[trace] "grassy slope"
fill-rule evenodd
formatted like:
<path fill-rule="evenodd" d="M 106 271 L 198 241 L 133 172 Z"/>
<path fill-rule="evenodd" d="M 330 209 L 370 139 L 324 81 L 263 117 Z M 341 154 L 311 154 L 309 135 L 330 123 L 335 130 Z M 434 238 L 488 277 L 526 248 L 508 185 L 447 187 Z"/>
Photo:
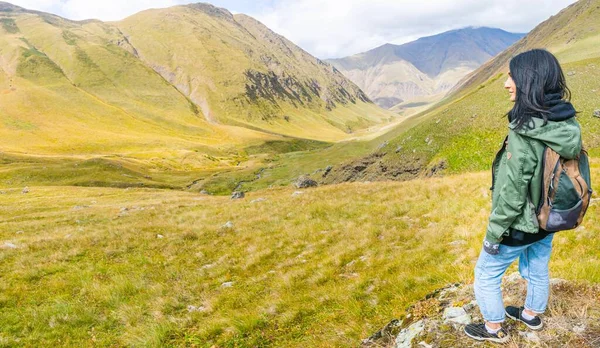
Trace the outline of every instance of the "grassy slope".
<path fill-rule="evenodd" d="M 350 140 L 331 145 L 308 146 L 309 151 L 296 151 L 304 148 L 304 140 L 271 138 L 271 143 L 284 144 L 278 140 L 291 141 L 290 145 L 273 147 L 260 145 L 262 140 L 258 132 L 254 143 L 242 148 L 225 150 L 221 148 L 210 151 L 205 147 L 195 147 L 193 151 L 176 151 L 148 153 L 139 152 L 131 154 L 136 165 L 134 179 L 121 175 L 121 180 L 103 185 L 137 185 L 141 183 L 152 186 L 184 187 L 195 181 L 194 190 L 206 189 L 213 193 L 228 194 L 242 181 L 248 182 L 240 186 L 244 190 L 260 189 L 272 185 L 287 185 L 296 177 L 376 152 L 386 152 L 381 162 L 390 167 L 417 166 L 427 167 L 444 160 L 449 164 L 448 171 L 453 172 L 487 169 L 492 156 L 506 129 L 502 114 L 511 107 L 501 86 L 506 76 L 497 74 L 491 80 L 474 87 L 466 86 L 463 93 L 449 98 L 439 106 L 415 116 L 380 137 L 369 140 Z M 598 152 L 597 123 L 590 113 L 597 108 L 600 93 L 595 83 L 598 77 L 597 46 L 589 44 L 599 40 L 594 19 L 598 17 L 596 7 L 581 1 L 536 28 L 518 47 L 532 47 L 545 42 L 555 43 L 550 49 L 557 54 L 563 63 L 566 72 L 576 72 L 567 78 L 573 93 L 573 103 L 581 112 L 580 119 L 584 129 L 584 140 L 594 156 Z M 10 171 L 5 168 L 4 177 L 18 184 L 53 184 L 42 176 L 25 175 L 28 165 L 19 166 L 15 164 Z M 84 174 L 80 179 L 68 180 L 70 184 L 84 184 L 98 181 Z M 488 66 L 501 66 L 504 55 L 500 56 Z M 57 177 L 71 167 L 65 166 L 50 177 Z M 90 23 L 85 26 L 99 31 L 97 23 Z M 484 65 L 477 76 L 488 76 Z M 376 178 L 381 174 L 375 169 L 370 178 Z M 260 31 L 258 26 L 254 35 L 269 35 Z M 255 149 L 265 149 L 266 154 L 259 154 Z M 111 156 L 106 160 L 120 160 L 120 157 Z M 143 176 L 152 176 L 152 183 Z M 428 137 L 431 145 L 424 143 Z M 387 147 L 379 149 L 387 141 Z M 164 143 L 156 143 L 164 149 Z M 581 5 L 590 5 L 588 10 Z M 333 112 L 342 112 L 339 107 Z M 245 139 L 241 136 L 230 139 Z M 255 178 L 260 171 L 260 179 Z"/>
<path fill-rule="evenodd" d="M 94 345 L 184 346 L 339 347 L 354 346 L 390 320 L 403 315 L 405 307 L 432 290 L 454 281 L 472 282 L 473 266 L 479 252 L 489 210 L 489 173 L 484 172 L 406 182 L 350 183 L 315 188 L 292 198 L 292 188 L 279 188 L 249 193 L 247 198 L 239 201 L 168 190 L 56 187 L 32 187 L 29 194 L 22 194 L 20 189 L 0 189 L 0 345 L 48 345 L 71 346 Z M 576 231 L 561 232 L 555 240 L 551 269 L 551 276 L 600 283 L 598 252 L 600 207 L 596 199 L 589 211 L 583 226 Z M 600 180 L 600 162 L 593 162 L 593 182 Z M 232 230 L 222 227 L 228 220 L 234 224 Z M 204 307 L 199 311 L 189 311 L 187 306 Z M 463 241 L 453 246 L 448 243 L 458 240 Z M 258 197 L 266 201 L 252 203 Z M 231 288 L 221 285 L 231 281 Z"/>
<path fill-rule="evenodd" d="M 286 186 L 292 183 L 300 176 L 306 174 L 310 175 L 329 166 L 338 166 L 346 162 L 378 151 L 382 145 L 401 135 L 410 132 L 413 126 L 419 123 L 417 119 L 405 119 L 397 126 L 392 128 L 388 131 L 381 131 L 382 134 L 376 137 L 371 137 L 367 134 L 365 138 L 354 139 L 307 149 L 302 151 L 285 151 L 275 152 L 256 166 L 239 169 L 233 168 L 229 171 L 223 171 L 203 180 L 200 186 L 212 193 L 221 194 L 228 194 L 242 180 L 248 181 L 239 188 L 245 191 L 250 191 L 273 186 Z M 314 178 L 319 179 L 321 174 L 315 174 Z M 257 179 L 256 174 L 260 171 L 261 176 Z"/>
<path fill-rule="evenodd" d="M 36 157 L 2 154 L 0 179 L 0 225 L 0 345 L 68 345 L 213 346 L 352 346 L 401 313 L 407 305 L 435 288 L 457 280 L 470 281 L 489 211 L 489 171 L 400 183 L 355 183 L 317 188 L 294 198 L 290 187 L 249 193 L 244 202 L 169 190 L 56 187 L 31 187 L 30 194 L 22 194 L 19 185 L 40 183 L 77 184 L 82 178 L 73 177 L 75 168 L 84 167 L 89 182 L 97 178 L 134 185 L 141 183 L 160 187 L 166 182 L 182 185 L 196 178 L 178 152 L 141 155 L 126 160 L 115 155 L 86 165 L 86 158 Z M 384 140 L 390 140 L 388 160 L 398 144 L 436 161 L 444 156 L 458 171 L 488 168 L 487 161 L 505 129 L 499 116 L 508 107 L 499 77 L 463 99 L 408 122 L 377 139 L 359 142 L 346 142 L 318 150 L 327 144 L 295 140 L 290 143 L 254 144 L 247 152 L 279 153 L 300 148 L 313 150 L 280 154 L 253 188 L 275 183 L 287 183 L 293 175 L 375 150 Z M 551 267 L 552 276 L 600 283 L 597 234 L 600 212 L 597 200 L 589 211 L 583 229 L 562 233 L 556 241 Z M 593 153 L 597 156 L 596 124 L 589 114 L 597 102 L 597 58 L 565 64 L 565 69 L 576 73 L 568 79 L 574 90 L 574 104 L 580 110 L 586 144 L 596 146 Z M 226 167 L 236 168 L 235 157 L 218 148 L 202 161 L 215 162 L 202 176 Z M 11 80 L 0 70 L 0 97 L 10 95 Z M 251 163 L 225 179 L 244 173 L 251 177 L 258 163 Z M 152 180 L 144 177 L 149 162 L 153 169 L 169 169 L 171 174 L 151 173 Z M 593 181 L 600 179 L 600 162 L 593 163 Z M 62 93 L 69 83 L 47 83 Z M 233 231 L 220 228 L 227 220 L 234 223 Z M 204 311 L 188 312 L 188 306 L 204 306 Z M 453 240 L 466 240 L 461 247 L 447 245 Z M 580 43 L 588 58 L 598 56 Z M 429 147 L 423 144 L 427 135 L 435 139 Z M 18 118 L 13 127 L 28 128 Z M 406 128 L 415 124 L 411 139 Z M 267 201 L 249 203 L 260 196 Z M 38 101 L 50 110 L 56 106 Z M 220 285 L 233 280 L 232 288 Z M 578 255 L 578 263 L 573 263 L 572 254 Z M 105 172 L 96 172 L 96 168 L 107 167 Z M 197 166 L 191 157 L 189 167 Z"/>
<path fill-rule="evenodd" d="M 115 45 L 114 29 L 98 22 L 75 23 L 51 15 L 24 13 L 6 16 L 14 26 L 13 30 L 4 32 L 0 37 L 3 60 L 0 78 L 0 101 L 4 107 L 0 111 L 0 139 L 4 166 L 0 170 L 0 178 L 17 186 L 47 184 L 118 186 L 143 184 L 152 186 L 181 188 L 201 176 L 232 166 L 244 158 L 243 147 L 258 146 L 266 141 L 283 141 L 282 137 L 237 127 L 216 127 L 207 123 L 202 116 L 196 113 L 190 102 L 156 73 L 142 64 L 131 54 Z"/>
<path fill-rule="evenodd" d="M 211 146 L 221 143 L 226 134 L 210 126 L 193 112 L 190 103 L 156 73 L 144 66 L 130 54 L 83 26 L 48 15 L 20 14 L 13 19 L 19 31 L 15 33 L 6 33 L 0 37 L 7 45 L 2 49 L 17 58 L 7 67 L 14 70 L 9 89 L 0 95 L 3 105 L 9 106 L 2 109 L 2 145 L 7 151 L 42 153 L 93 153 L 97 154 L 157 149 L 171 144 L 172 148 Z"/>
<path fill-rule="evenodd" d="M 232 16 L 212 16 L 210 10 L 226 12 L 208 5 L 191 5 L 140 13 L 121 23 L 103 23 L 99 21 L 74 22 L 49 14 L 20 10 L 16 12 L 1 12 L 0 40 L 3 44 L 0 80 L 4 85 L 0 94 L 3 104 L 11 106 L 2 109 L 3 139 L 8 139 L 6 149 L 12 151 L 89 153 L 106 151 L 104 133 L 114 133 L 113 138 L 124 138 L 123 143 L 115 142 L 113 148 L 152 147 L 148 138 L 155 138 L 158 146 L 165 146 L 160 138 L 182 146 L 232 144 L 255 145 L 259 133 L 248 130 L 246 135 L 231 127 L 217 127 L 206 123 L 217 119 L 250 129 L 266 128 L 262 141 L 278 138 L 268 135 L 273 132 L 296 137 L 334 141 L 349 137 L 347 132 L 390 121 L 394 115 L 359 99 L 360 90 L 338 73 L 249 17 L 238 15 L 239 24 Z M 247 99 L 245 87 L 249 82 L 244 74 L 249 70 L 267 74 L 270 70 L 279 75 L 280 82 L 301 83 L 314 82 L 321 91 L 322 100 L 309 93 L 294 96 L 271 85 L 271 81 L 260 81 L 271 99 L 259 98 L 253 102 Z M 61 139 L 53 139 L 47 134 L 57 130 L 44 123 L 42 116 L 63 127 Z M 117 26 L 133 31 L 135 37 L 125 36 Z M 80 128 L 70 130 L 63 126 L 67 123 L 73 123 Z M 261 115 L 277 119 L 265 121 L 255 120 Z M 95 130 L 93 135 L 83 130 L 86 126 Z M 326 102 L 331 103 L 331 111 L 325 110 Z M 178 20 L 165 22 L 164 17 Z M 21 139 L 18 145 L 12 140 Z"/>

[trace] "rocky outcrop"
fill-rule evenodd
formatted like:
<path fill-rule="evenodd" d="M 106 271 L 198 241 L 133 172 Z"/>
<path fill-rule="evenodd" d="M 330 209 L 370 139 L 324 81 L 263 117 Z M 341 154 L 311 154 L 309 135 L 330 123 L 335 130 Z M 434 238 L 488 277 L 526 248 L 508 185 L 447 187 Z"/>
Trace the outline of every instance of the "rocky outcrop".
<path fill-rule="evenodd" d="M 463 331 L 464 325 L 471 322 L 479 323 L 483 320 L 473 294 L 472 284 L 455 283 L 428 294 L 425 298 L 409 307 L 405 316 L 401 319 L 393 319 L 380 330 L 361 342 L 360 347 L 481 347 L 482 343 L 468 338 Z M 600 284 L 577 283 L 560 279 L 552 279 L 548 309 L 542 316 L 546 328 L 540 331 L 531 331 L 525 325 L 507 318 L 504 324 L 511 336 L 511 343 L 515 347 L 600 347 Z M 522 305 L 526 295 L 526 281 L 516 272 L 504 277 L 503 283 L 504 305 Z"/>
<path fill-rule="evenodd" d="M 285 100 L 298 107 L 297 103 L 303 105 L 312 101 L 314 95 L 319 96 L 319 86 L 309 83 L 302 83 L 294 77 L 286 75 L 285 72 L 280 76 L 272 71 L 265 73 L 249 69 L 244 73 L 247 80 L 245 87 L 246 91 L 246 96 L 253 102 L 257 102 L 259 98 L 265 99 L 274 104 L 279 100 Z"/>
<path fill-rule="evenodd" d="M 335 166 L 320 181 L 321 184 L 332 184 L 344 182 L 365 181 L 397 180 L 399 181 L 413 179 L 419 176 L 424 171 L 425 163 L 421 159 L 417 158 L 407 161 L 392 161 L 385 157 L 386 152 L 377 151 L 358 159 Z"/>
<path fill-rule="evenodd" d="M 442 171 L 448 168 L 448 164 L 446 160 L 442 160 L 436 163 L 435 163 L 425 170 L 425 171 L 424 175 L 427 177 L 431 177 L 439 175 Z"/>
<path fill-rule="evenodd" d="M 232 13 L 225 9 L 217 7 L 213 5 L 207 3 L 203 3 L 199 2 L 200 3 L 196 3 L 185 5 L 185 6 L 191 9 L 197 10 L 214 17 L 219 19 L 226 20 L 233 22 L 235 21 Z"/>

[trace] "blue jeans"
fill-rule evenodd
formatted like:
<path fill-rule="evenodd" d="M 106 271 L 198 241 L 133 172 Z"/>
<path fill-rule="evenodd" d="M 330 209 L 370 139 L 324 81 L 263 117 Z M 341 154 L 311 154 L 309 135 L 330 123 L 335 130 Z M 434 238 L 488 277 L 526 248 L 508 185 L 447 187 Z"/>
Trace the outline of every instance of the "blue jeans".
<path fill-rule="evenodd" d="M 490 255 L 482 249 L 475 270 L 474 290 L 477 303 L 485 320 L 492 323 L 502 323 L 505 319 L 505 313 L 501 290 L 501 279 L 506 270 L 518 256 L 519 258 L 519 271 L 522 277 L 527 280 L 527 294 L 524 308 L 541 315 L 546 310 L 549 294 L 549 276 L 548 265 L 551 253 L 554 232 L 543 239 L 528 245 L 518 246 L 512 246 L 500 245 L 499 254 L 495 255 Z"/>

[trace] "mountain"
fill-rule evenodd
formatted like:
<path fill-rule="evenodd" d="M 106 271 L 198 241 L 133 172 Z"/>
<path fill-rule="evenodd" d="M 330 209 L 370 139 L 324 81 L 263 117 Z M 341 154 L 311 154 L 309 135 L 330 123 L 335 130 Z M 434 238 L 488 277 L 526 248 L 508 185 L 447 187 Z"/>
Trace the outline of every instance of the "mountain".
<path fill-rule="evenodd" d="M 505 115 L 512 105 L 504 88 L 508 63 L 511 57 L 530 48 L 544 48 L 555 54 L 560 62 L 572 95 L 571 101 L 578 112 L 578 119 L 582 128 L 584 145 L 593 157 L 600 155 L 600 122 L 596 116 L 600 111 L 600 68 L 600 0 L 581 0 L 569 6 L 540 24 L 523 38 L 466 77 L 459 86 L 449 96 L 432 108 L 412 117 L 400 128 L 392 129 L 389 134 L 373 140 L 380 145 L 372 148 L 372 152 L 358 159 L 334 166 L 321 181 L 327 183 L 360 180 L 404 179 L 422 175 L 435 175 L 441 172 L 454 173 L 482 170 L 489 170 L 493 156 L 507 132 L 507 121 Z"/>
<path fill-rule="evenodd" d="M 245 146 L 294 137 L 332 141 L 345 140 L 354 131 L 391 120 L 391 114 L 375 106 L 360 89 L 329 65 L 312 56 L 250 17 L 232 14 L 226 10 L 202 3 L 141 12 L 118 22 L 103 22 L 96 20 L 73 21 L 61 17 L 0 2 L 0 147 L 7 152 L 57 154 L 145 154 L 143 159 L 168 160 L 174 155 L 195 158 L 198 163 L 213 163 L 205 156 L 230 156 Z M 165 148 L 173 152 L 164 155 Z"/>
<path fill-rule="evenodd" d="M 434 100 L 438 100 L 461 78 L 521 38 L 524 34 L 510 33 L 499 29 L 483 27 L 469 27 L 448 31 L 437 35 L 426 37 L 401 45 L 386 44 L 372 50 L 345 58 L 327 60 L 366 92 L 369 97 L 382 107 L 390 108 L 402 102 L 410 102 L 420 97 L 435 96 Z"/>
<path fill-rule="evenodd" d="M 223 123 L 247 127 L 256 127 L 295 136 L 316 136 L 321 130 L 327 134 L 327 128 L 335 127 L 339 131 L 347 132 L 379 123 L 381 114 L 373 108 L 369 99 L 359 88 L 328 64 L 310 55 L 283 37 L 273 32 L 256 20 L 245 15 L 233 15 L 227 10 L 201 3 L 158 10 L 147 10 L 127 18 L 115 25 L 135 51 L 138 57 L 197 105 L 208 122 Z"/>

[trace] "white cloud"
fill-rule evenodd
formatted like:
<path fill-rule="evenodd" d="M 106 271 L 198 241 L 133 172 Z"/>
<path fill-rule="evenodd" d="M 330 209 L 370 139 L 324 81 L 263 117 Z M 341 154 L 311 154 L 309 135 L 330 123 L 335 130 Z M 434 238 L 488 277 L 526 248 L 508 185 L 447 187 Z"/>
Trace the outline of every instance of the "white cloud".
<path fill-rule="evenodd" d="M 527 32 L 541 22 L 576 0 L 565 0 L 414 0 L 208 0 L 213 4 L 230 10 L 249 14 L 319 58 L 340 57 L 368 50 L 386 43 L 404 43 L 425 36 L 467 26 L 481 26 L 496 27 L 513 32 Z M 118 20 L 145 9 L 166 7 L 195 1 L 186 0 L 8 0 L 12 3 L 28 8 L 54 13 L 74 20 L 94 18 L 105 20 Z"/>
<path fill-rule="evenodd" d="M 78 19 L 97 18 L 107 20 L 118 20 L 132 14 L 148 8 L 162 8 L 177 5 L 178 1 L 168 0 L 136 1 L 126 0 L 104 0 L 100 1 L 70 0 L 64 2 L 62 11 L 67 18 Z"/>
<path fill-rule="evenodd" d="M 405 43 L 423 36 L 436 34 L 447 30 L 470 26 L 481 26 L 496 27 L 512 32 L 526 32 L 576 0 L 556 0 L 552 1 L 534 0 L 529 1 L 517 0 L 452 0 L 448 1 L 432 0 L 413 1 L 405 0 L 302 0 L 287 1 L 283 0 L 268 9 L 252 14 L 273 30 L 285 36 L 311 53 L 321 58 L 339 57 L 362 52 L 386 43 Z"/>
<path fill-rule="evenodd" d="M 140 11 L 151 8 L 162 8 L 177 5 L 183 3 L 188 3 L 193 1 L 171 0 L 74 0 L 7 0 L 10 2 L 21 7 L 53 13 L 69 19 L 78 20 L 94 18 L 108 21 L 115 20 L 119 20 Z"/>

